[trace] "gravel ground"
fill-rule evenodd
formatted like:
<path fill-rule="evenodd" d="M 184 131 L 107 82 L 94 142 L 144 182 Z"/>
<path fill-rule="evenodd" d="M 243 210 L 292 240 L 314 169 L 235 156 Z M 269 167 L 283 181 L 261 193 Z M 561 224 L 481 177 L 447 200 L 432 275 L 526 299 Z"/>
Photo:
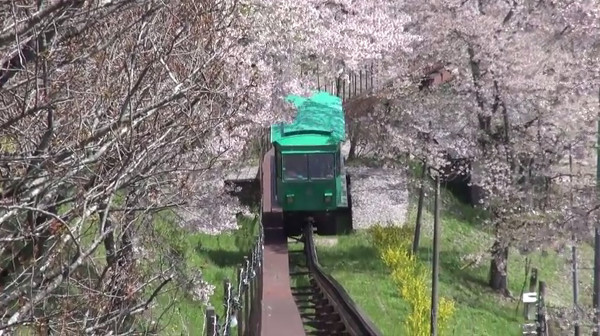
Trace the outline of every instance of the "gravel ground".
<path fill-rule="evenodd" d="M 402 171 L 391 169 L 377 168 L 349 167 L 348 170 L 351 175 L 351 187 L 353 207 L 353 225 L 355 229 L 365 229 L 378 223 L 382 225 L 403 225 L 406 219 L 408 204 L 408 193 L 406 185 L 407 181 L 406 174 Z"/>
<path fill-rule="evenodd" d="M 387 225 L 403 225 L 406 219 L 408 204 L 407 178 L 406 173 L 400 170 L 380 168 L 354 167 L 347 167 L 348 170 L 351 175 L 351 183 L 353 202 L 353 224 L 355 229 L 365 229 L 376 224 Z M 342 146 L 342 154 L 347 157 L 350 146 L 347 140 Z"/>

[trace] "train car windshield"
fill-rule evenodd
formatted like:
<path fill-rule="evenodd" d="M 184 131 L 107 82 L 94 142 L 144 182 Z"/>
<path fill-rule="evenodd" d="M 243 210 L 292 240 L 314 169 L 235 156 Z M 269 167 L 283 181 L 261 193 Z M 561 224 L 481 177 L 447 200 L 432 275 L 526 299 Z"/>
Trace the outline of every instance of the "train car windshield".
<path fill-rule="evenodd" d="M 285 180 L 297 180 L 318 179 L 333 179 L 335 176 L 335 155 L 331 153 L 319 153 L 317 154 L 285 154 L 282 156 L 283 176 Z"/>
<path fill-rule="evenodd" d="M 317 154 L 310 154 L 308 157 L 308 165 L 309 175 L 311 179 L 333 179 L 335 175 L 335 155 L 330 153 L 321 153 Z"/>
<path fill-rule="evenodd" d="M 304 180 L 308 179 L 308 162 L 307 155 L 303 154 L 284 154 L 283 157 L 283 176 L 285 180 Z"/>

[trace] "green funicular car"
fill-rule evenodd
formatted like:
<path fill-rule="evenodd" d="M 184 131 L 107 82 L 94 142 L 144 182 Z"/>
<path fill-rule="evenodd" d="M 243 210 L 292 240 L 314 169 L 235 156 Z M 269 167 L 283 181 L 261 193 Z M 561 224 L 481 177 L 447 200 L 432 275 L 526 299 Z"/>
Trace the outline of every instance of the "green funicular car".
<path fill-rule="evenodd" d="M 276 199 L 283 211 L 285 227 L 288 235 L 296 235 L 300 233 L 303 225 L 309 218 L 313 219 L 319 235 L 333 235 L 347 233 L 352 230 L 351 200 L 349 191 L 350 179 L 344 166 L 344 159 L 341 153 L 341 146 L 345 138 L 345 122 L 341 99 L 324 92 L 318 92 L 310 97 L 288 96 L 287 100 L 293 103 L 297 109 L 296 119 L 290 124 L 279 123 L 271 126 L 271 141 L 275 149 L 276 188 Z"/>

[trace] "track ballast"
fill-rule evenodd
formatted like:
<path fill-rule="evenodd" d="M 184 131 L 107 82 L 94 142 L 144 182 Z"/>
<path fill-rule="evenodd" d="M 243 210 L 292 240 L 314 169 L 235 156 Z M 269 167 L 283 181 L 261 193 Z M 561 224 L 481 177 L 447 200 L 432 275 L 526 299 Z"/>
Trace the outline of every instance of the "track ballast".
<path fill-rule="evenodd" d="M 292 291 L 301 314 L 308 335 L 371 335 L 375 336 L 381 334 L 374 324 L 354 302 L 339 283 L 322 269 L 318 261 L 313 231 L 313 226 L 309 223 L 304 227 L 303 234 L 300 240 L 304 245 L 302 251 L 296 251 L 302 253 L 302 260 L 292 261 L 290 270 L 295 267 L 296 271 L 291 276 L 301 276 L 305 279 L 304 286 L 296 286 Z M 304 272 L 298 272 L 301 267 Z"/>

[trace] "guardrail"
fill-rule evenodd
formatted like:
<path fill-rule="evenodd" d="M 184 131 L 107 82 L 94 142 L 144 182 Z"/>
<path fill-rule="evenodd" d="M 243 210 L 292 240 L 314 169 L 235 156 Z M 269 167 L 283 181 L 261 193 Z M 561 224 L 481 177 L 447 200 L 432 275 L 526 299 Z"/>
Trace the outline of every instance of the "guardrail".
<path fill-rule="evenodd" d="M 304 248 L 307 259 L 307 264 L 308 268 L 319 288 L 327 299 L 332 307 L 340 317 L 342 322 L 346 326 L 346 331 L 352 335 L 361 336 L 378 336 L 383 334 L 376 328 L 374 324 L 359 307 L 358 307 L 339 283 L 322 269 L 319 263 L 313 238 L 313 228 L 311 224 L 307 224 L 304 229 Z"/>

